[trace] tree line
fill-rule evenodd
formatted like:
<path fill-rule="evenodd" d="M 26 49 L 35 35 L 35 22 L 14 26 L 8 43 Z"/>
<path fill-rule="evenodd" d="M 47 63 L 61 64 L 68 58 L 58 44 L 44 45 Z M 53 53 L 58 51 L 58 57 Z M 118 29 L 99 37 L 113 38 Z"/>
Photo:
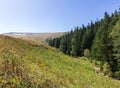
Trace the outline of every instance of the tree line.
<path fill-rule="evenodd" d="M 104 67 L 105 65 L 107 70 L 105 70 L 105 72 L 104 73 L 108 75 L 116 78 L 120 78 L 120 12 L 119 10 L 115 10 L 112 14 L 108 14 L 106 11 L 104 14 L 104 18 L 100 20 L 94 21 L 96 22 L 91 21 L 87 26 L 82 25 L 81 27 L 75 27 L 74 30 L 69 31 L 71 32 L 67 32 L 62 36 L 58 38 L 50 39 L 49 41 L 49 45 L 53 47 L 57 48 L 64 53 L 68 55 L 70 55 L 74 57 L 82 56 L 86 56 L 90 59 L 92 60 L 99 61 L 101 62 L 100 67 L 101 65 L 101 70 L 103 70 L 104 72 Z"/>

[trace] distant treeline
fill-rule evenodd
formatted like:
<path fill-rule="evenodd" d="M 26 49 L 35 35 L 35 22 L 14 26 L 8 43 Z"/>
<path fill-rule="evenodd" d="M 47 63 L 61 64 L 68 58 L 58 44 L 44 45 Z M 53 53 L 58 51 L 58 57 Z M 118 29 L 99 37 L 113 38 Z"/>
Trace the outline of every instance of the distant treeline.
<path fill-rule="evenodd" d="M 106 71 L 106 74 L 109 74 L 111 76 L 118 78 L 120 78 L 120 12 L 119 10 L 115 10 L 115 12 L 111 14 L 108 14 L 106 11 L 104 14 L 104 18 L 100 20 L 98 20 L 94 22 L 89 23 L 87 26 L 82 25 L 82 27 L 76 27 L 73 32 L 73 30 L 72 30 L 59 38 L 56 38 L 49 40 L 49 45 L 53 47 L 59 48 L 62 52 L 68 55 L 70 55 L 74 57 L 82 56 L 86 56 L 93 60 L 100 61 L 101 63 L 101 69 L 102 71 L 102 67 L 107 63 L 107 66 L 109 69 L 108 73 Z"/>

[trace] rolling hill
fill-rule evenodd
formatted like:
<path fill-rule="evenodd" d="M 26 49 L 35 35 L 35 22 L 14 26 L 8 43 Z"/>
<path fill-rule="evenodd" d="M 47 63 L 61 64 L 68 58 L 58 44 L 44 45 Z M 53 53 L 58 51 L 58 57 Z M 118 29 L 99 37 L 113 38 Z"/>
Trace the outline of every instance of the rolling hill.
<path fill-rule="evenodd" d="M 24 40 L 11 37 L 7 36 L 0 35 L 0 88 L 119 88 L 120 86 L 120 81 L 107 77 L 105 77 L 99 74 L 96 74 L 94 71 L 93 66 L 90 62 L 90 61 L 83 57 L 75 58 L 73 58 L 62 53 L 58 50 L 54 48 L 52 48 L 46 45 L 40 44 L 42 45 L 38 45 L 34 43 Z"/>
<path fill-rule="evenodd" d="M 62 36 L 64 33 L 64 32 L 48 33 L 31 33 L 17 32 L 11 32 L 7 33 L 4 33 L 4 35 L 11 36 L 17 38 L 25 39 L 26 40 L 33 41 L 37 43 L 46 42 L 46 39 L 51 39 Z"/>

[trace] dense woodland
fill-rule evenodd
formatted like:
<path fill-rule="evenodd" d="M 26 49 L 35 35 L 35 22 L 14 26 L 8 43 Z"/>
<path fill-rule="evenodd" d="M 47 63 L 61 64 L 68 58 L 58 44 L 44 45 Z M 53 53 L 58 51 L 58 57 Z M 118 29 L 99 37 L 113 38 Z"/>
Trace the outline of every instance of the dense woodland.
<path fill-rule="evenodd" d="M 104 18 L 100 20 L 94 21 L 96 22 L 91 21 L 87 26 L 82 25 L 82 27 L 75 27 L 75 29 L 70 31 L 70 32 L 65 33 L 65 35 L 64 35 L 59 38 L 50 39 L 49 41 L 49 45 L 57 48 L 64 53 L 68 55 L 70 55 L 74 57 L 82 56 L 86 56 L 87 57 L 92 61 L 94 60 L 95 62 L 99 61 L 100 63 L 100 68 L 103 73 L 104 71 L 104 74 L 112 77 L 119 78 L 120 80 L 120 12 L 119 10 L 115 10 L 114 13 L 110 14 L 109 15 L 106 11 L 104 14 Z"/>

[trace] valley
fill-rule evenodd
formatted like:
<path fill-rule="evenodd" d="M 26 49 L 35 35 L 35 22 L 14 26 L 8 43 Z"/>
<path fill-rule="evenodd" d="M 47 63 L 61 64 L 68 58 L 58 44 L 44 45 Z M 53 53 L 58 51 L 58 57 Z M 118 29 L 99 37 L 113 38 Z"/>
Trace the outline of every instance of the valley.
<path fill-rule="evenodd" d="M 116 80 L 112 78 L 101 76 L 103 75 L 96 74 L 93 67 L 94 65 L 89 60 L 84 57 L 79 57 L 75 59 L 75 58 L 68 56 L 62 53 L 57 49 L 50 47 L 46 45 L 37 45 L 33 44 L 28 41 L 20 39 L 7 36 L 0 35 L 0 87 L 3 88 L 99 88 L 119 88 L 120 85 L 120 81 Z M 7 66 L 7 70 L 6 68 Z"/>

